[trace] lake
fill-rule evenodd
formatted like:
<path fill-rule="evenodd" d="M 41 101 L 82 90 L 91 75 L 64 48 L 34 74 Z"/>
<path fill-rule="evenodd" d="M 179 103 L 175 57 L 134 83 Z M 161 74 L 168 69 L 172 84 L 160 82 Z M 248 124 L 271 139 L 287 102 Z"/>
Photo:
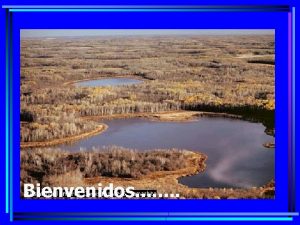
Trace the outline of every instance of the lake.
<path fill-rule="evenodd" d="M 74 84 L 78 87 L 90 87 L 107 86 L 113 86 L 126 85 L 137 84 L 143 82 L 140 80 L 128 78 L 108 78 L 106 79 L 102 79 L 92 80 L 77 82 Z"/>
<path fill-rule="evenodd" d="M 181 122 L 168 122 L 152 121 L 141 118 L 117 119 L 104 121 L 109 127 L 104 133 L 84 139 L 70 145 L 61 145 L 58 147 L 71 151 L 79 151 L 80 148 L 90 150 L 94 146 L 102 146 L 117 145 L 125 147 L 138 149 L 142 151 L 158 148 L 174 148 L 191 150 L 205 153 L 208 157 L 206 162 L 207 166 L 206 170 L 196 175 L 180 178 L 179 182 L 190 187 L 209 187 L 234 188 L 236 187 L 247 188 L 255 186 L 262 186 L 274 178 L 274 149 L 268 149 L 262 146 L 266 142 L 274 141 L 274 137 L 266 135 L 264 131 L 265 127 L 261 124 L 241 120 L 225 118 L 216 118 L 202 117 L 195 121 Z"/>

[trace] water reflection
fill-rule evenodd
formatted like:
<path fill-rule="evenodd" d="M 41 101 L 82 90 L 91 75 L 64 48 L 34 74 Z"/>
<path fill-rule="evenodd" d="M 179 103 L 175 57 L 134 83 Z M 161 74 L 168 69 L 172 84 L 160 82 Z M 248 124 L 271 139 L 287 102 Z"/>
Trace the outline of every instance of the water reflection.
<path fill-rule="evenodd" d="M 207 169 L 202 173 L 193 176 L 181 178 L 180 182 L 191 187 L 251 187 L 264 185 L 274 177 L 274 150 L 265 148 L 261 145 L 266 142 L 274 141 L 274 137 L 266 135 L 262 124 L 224 118 L 201 118 L 197 121 L 189 122 L 164 122 L 150 121 L 145 119 L 136 118 L 132 119 L 119 119 L 108 121 L 104 121 L 109 127 L 106 132 L 75 143 L 71 145 L 63 145 L 59 147 L 72 151 L 77 151 L 82 147 L 90 150 L 94 146 L 98 146 L 119 145 L 125 147 L 143 150 L 158 148 L 174 148 L 185 149 L 203 152 L 208 155 L 207 165 Z"/>

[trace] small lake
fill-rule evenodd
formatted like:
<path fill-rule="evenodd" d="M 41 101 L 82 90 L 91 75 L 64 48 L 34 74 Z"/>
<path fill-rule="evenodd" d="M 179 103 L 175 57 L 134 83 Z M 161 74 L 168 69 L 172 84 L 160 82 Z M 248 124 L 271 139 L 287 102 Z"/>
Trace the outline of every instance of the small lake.
<path fill-rule="evenodd" d="M 158 148 L 174 148 L 198 151 L 205 153 L 208 157 L 206 162 L 207 166 L 205 171 L 196 175 L 180 178 L 179 182 L 190 187 L 208 187 L 233 188 L 238 187 L 247 188 L 255 186 L 262 186 L 274 178 L 274 149 L 268 149 L 262 146 L 266 142 L 274 141 L 274 138 L 265 134 L 263 124 L 225 118 L 213 118 L 201 117 L 197 121 L 181 122 L 166 122 L 152 121 L 140 118 L 123 119 L 119 119 L 104 121 L 109 127 L 104 133 L 85 139 L 79 141 L 71 145 L 61 145 L 57 147 L 71 151 L 77 151 L 81 148 L 90 150 L 94 146 L 102 146 L 117 145 L 125 147 L 139 149 L 140 151 Z"/>
<path fill-rule="evenodd" d="M 128 85 L 137 84 L 143 82 L 140 80 L 129 78 L 109 78 L 105 79 L 101 79 L 84 81 L 78 82 L 74 84 L 78 87 L 90 87 L 107 86 L 111 86 Z"/>

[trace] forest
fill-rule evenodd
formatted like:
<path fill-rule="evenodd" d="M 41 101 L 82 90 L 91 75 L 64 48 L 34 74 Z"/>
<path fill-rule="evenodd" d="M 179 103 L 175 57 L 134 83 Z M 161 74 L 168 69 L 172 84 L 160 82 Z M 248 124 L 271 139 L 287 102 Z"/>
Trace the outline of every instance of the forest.
<path fill-rule="evenodd" d="M 142 151 L 115 146 L 108 146 L 106 147 L 89 149 L 88 151 L 78 152 L 69 152 L 62 149 L 54 148 L 38 148 L 30 150 L 21 151 L 21 178 L 20 182 L 21 188 L 21 197 L 23 197 L 23 187 L 25 183 L 29 183 L 34 184 L 39 183 L 41 187 L 50 186 L 54 187 L 91 186 L 96 186 L 99 182 L 105 185 L 112 183 L 118 186 L 133 186 L 136 190 L 143 189 L 157 190 L 160 193 L 180 193 L 180 199 L 190 198 L 203 199 L 255 199 L 260 198 L 269 199 L 274 197 L 275 187 L 274 179 L 261 187 L 255 187 L 248 189 L 238 188 L 234 189 L 230 188 L 190 188 L 178 183 L 178 177 L 190 175 L 204 170 L 206 166 L 207 155 L 196 153 L 182 149 L 154 149 L 146 151 Z"/>
<path fill-rule="evenodd" d="M 122 186 L 133 186 L 139 189 L 154 189 L 163 193 L 177 192 L 183 198 L 219 199 L 254 198 L 273 198 L 275 194 L 275 180 L 268 177 L 268 182 L 261 186 L 252 186 L 246 189 L 229 182 L 229 188 L 210 187 L 196 188 L 181 183 L 180 178 L 196 176 L 206 170 L 206 162 L 213 159 L 202 151 L 203 143 L 194 143 L 193 147 L 157 147 L 147 150 L 128 148 L 116 145 L 105 146 L 97 139 L 91 147 L 67 151 L 67 146 L 87 137 L 107 134 L 109 127 L 104 121 L 140 117 L 148 121 L 162 123 L 192 122 L 194 118 L 207 117 L 225 117 L 229 120 L 240 120 L 260 123 L 254 132 L 259 132 L 262 126 L 259 140 L 264 133 L 275 138 L 275 44 L 274 35 L 191 35 L 133 36 L 71 37 L 43 38 L 21 38 L 20 99 L 20 159 L 21 197 L 24 183 L 39 183 L 43 186 L 83 186 L 110 183 Z M 104 80 L 109 78 L 130 78 L 140 81 L 134 84 L 111 86 L 79 86 L 82 81 Z M 261 154 L 272 167 L 272 150 L 276 145 L 270 137 L 266 142 L 257 141 L 257 150 L 268 151 L 249 154 Z M 229 166 L 225 158 L 217 174 L 222 177 Z M 229 145 L 233 135 L 228 132 L 227 139 L 219 142 Z M 247 136 L 249 130 L 238 127 L 239 131 L 244 132 Z M 257 168 L 253 165 L 248 165 L 250 172 Z M 224 133 L 225 127 L 217 128 Z M 237 166 L 237 173 L 243 174 Z M 206 142 L 215 141 L 214 137 Z M 231 178 L 232 173 L 225 174 Z"/>
<path fill-rule="evenodd" d="M 58 149 L 49 148 L 41 149 L 37 148 L 32 150 L 25 151 L 21 151 L 21 191 L 24 183 L 39 183 L 43 186 L 48 186 L 59 185 L 56 178 L 71 172 L 76 172 L 79 180 L 83 181 L 84 178 L 90 178 L 103 176 L 104 177 L 138 178 L 157 171 L 171 171 L 181 169 L 188 166 L 189 152 L 185 150 L 173 149 L 155 149 L 141 152 L 134 149 L 129 149 L 118 146 L 106 146 L 108 147 L 94 148 L 88 151 L 73 153 Z"/>
<path fill-rule="evenodd" d="M 265 124 L 268 130 L 274 130 L 275 91 L 274 86 L 274 35 L 234 35 L 232 36 L 198 36 L 176 37 L 170 36 L 148 37 L 109 37 L 89 38 L 21 39 L 21 110 L 20 114 L 21 124 L 21 142 L 30 142 L 45 141 L 72 136 L 87 132 L 96 128 L 98 123 L 84 118 L 91 116 L 105 116 L 163 112 L 183 110 L 191 110 L 219 112 L 229 112 L 235 114 L 241 114 L 249 119 L 259 120 Z M 75 82 L 82 80 L 98 79 L 108 77 L 129 77 L 143 80 L 139 84 L 110 87 L 78 87 Z"/>

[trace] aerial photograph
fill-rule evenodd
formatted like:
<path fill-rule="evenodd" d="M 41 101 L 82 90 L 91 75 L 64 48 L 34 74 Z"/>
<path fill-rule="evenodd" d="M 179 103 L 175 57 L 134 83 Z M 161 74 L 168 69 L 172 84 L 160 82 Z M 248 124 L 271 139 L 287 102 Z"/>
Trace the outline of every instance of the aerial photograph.
<path fill-rule="evenodd" d="M 42 187 L 97 187 L 100 183 L 104 186 L 110 184 L 121 187 L 132 187 L 136 190 L 151 191 L 158 194 L 144 198 L 159 199 L 174 199 L 175 193 L 177 199 L 275 199 L 275 30 L 265 29 L 118 29 L 21 29 L 20 35 L 20 196 L 24 197 L 24 184 L 38 184 Z"/>

